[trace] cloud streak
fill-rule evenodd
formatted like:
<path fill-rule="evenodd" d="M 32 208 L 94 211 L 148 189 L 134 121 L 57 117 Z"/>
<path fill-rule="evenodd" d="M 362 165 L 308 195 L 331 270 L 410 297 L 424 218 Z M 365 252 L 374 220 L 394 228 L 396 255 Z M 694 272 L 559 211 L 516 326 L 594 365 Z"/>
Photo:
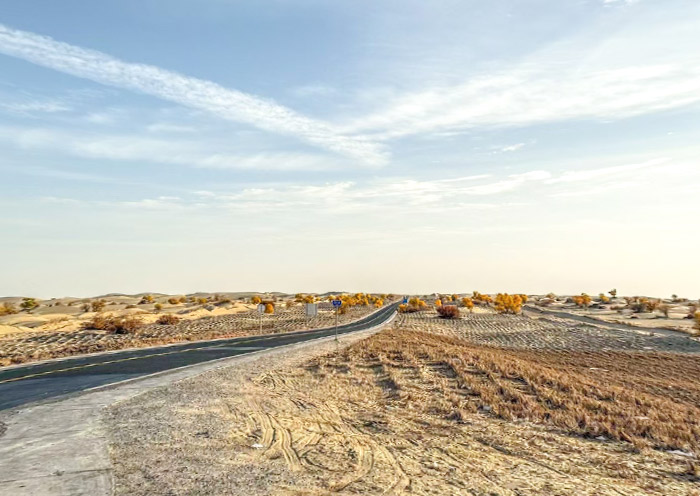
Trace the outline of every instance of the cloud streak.
<path fill-rule="evenodd" d="M 251 125 L 270 132 L 293 136 L 313 145 L 357 159 L 366 164 L 383 165 L 387 159 L 386 152 L 377 144 L 366 139 L 343 134 L 328 124 L 305 116 L 272 101 L 232 89 L 225 88 L 213 82 L 186 76 L 150 65 L 128 63 L 97 51 L 82 48 L 29 32 L 14 29 L 0 24 L 0 53 L 25 60 L 38 65 L 107 85 L 147 94 L 188 107 L 205 111 L 224 119 Z"/>

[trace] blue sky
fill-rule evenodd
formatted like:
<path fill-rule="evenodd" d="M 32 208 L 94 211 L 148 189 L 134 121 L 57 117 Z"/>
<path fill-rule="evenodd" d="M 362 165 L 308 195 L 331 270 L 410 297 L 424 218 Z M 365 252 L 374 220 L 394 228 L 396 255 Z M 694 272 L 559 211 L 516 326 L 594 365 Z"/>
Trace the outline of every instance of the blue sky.
<path fill-rule="evenodd" d="M 623 293 L 700 295 L 700 266 L 697 262 L 700 163 L 700 3 L 674 0 L 468 1 L 306 1 L 152 0 L 109 2 L 29 0 L 5 4 L 0 14 L 0 192 L 3 270 L 0 294 L 85 295 L 107 292 L 226 290 L 322 291 L 336 289 L 411 292 L 454 291 L 600 292 L 616 287 Z"/>

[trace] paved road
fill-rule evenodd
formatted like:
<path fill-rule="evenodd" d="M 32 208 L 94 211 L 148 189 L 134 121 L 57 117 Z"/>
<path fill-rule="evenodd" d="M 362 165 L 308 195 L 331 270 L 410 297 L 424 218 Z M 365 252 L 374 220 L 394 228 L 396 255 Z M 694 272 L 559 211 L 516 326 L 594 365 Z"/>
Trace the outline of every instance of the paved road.
<path fill-rule="evenodd" d="M 29 403 L 78 392 L 88 389 L 171 369 L 221 358 L 234 356 L 333 335 L 334 327 L 316 330 L 195 342 L 78 357 L 5 369 L 0 369 L 0 410 L 5 410 Z M 389 320 L 396 310 L 397 304 L 392 304 L 356 322 L 339 326 L 338 333 L 343 334 L 370 328 Z"/>

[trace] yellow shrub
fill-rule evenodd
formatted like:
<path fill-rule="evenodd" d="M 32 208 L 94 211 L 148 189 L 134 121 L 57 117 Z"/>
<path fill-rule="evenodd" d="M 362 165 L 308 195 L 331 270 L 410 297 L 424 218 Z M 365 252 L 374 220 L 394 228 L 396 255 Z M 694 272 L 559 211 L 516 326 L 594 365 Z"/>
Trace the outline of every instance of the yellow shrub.
<path fill-rule="evenodd" d="M 265 304 L 264 314 L 274 314 L 274 304 L 269 302 Z"/>
<path fill-rule="evenodd" d="M 259 304 L 263 302 L 262 301 L 261 297 L 256 295 L 251 298 L 251 303 L 255 304 Z"/>
<path fill-rule="evenodd" d="M 572 298 L 574 303 L 579 307 L 584 307 L 586 308 L 591 304 L 592 300 L 590 296 L 585 293 L 583 293 L 579 296 L 575 296 Z"/>
<path fill-rule="evenodd" d="M 473 311 L 474 305 L 473 301 L 472 299 L 468 297 L 464 297 L 463 299 L 462 297 L 462 302 L 463 306 L 469 310 L 471 312 Z"/>
<path fill-rule="evenodd" d="M 519 314 L 521 311 L 523 301 L 520 295 L 510 295 L 506 293 L 499 293 L 496 298 L 495 303 L 496 312 L 503 313 Z"/>

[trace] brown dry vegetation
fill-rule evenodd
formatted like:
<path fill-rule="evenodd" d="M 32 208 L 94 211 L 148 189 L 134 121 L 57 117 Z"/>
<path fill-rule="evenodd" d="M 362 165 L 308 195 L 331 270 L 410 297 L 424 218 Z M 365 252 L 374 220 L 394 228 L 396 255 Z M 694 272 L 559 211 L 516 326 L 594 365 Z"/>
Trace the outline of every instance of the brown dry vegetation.
<path fill-rule="evenodd" d="M 304 495 L 349 494 L 486 495 L 698 495 L 698 460 L 665 452 L 669 449 L 700 450 L 700 364 L 695 355 L 598 351 L 587 352 L 508 349 L 479 345 L 464 339 L 400 327 L 380 333 L 339 352 L 326 355 L 289 370 L 265 372 L 232 389 L 239 372 L 220 372 L 224 382 L 206 380 L 171 388 L 166 398 L 156 395 L 151 402 L 126 405 L 124 418 L 147 426 L 123 437 L 113 456 L 126 449 L 148 452 L 147 459 L 121 461 L 119 494 L 229 494 L 245 487 L 245 494 Z M 524 317 L 498 315 L 498 320 L 518 321 Z M 457 321 L 441 321 L 442 325 L 453 326 Z"/>
<path fill-rule="evenodd" d="M 132 334 L 138 331 L 144 325 L 142 321 L 134 317 L 124 317 L 106 316 L 99 314 L 92 319 L 84 324 L 84 328 L 87 330 L 100 330 L 112 334 Z"/>
<path fill-rule="evenodd" d="M 161 316 L 156 320 L 156 324 L 163 325 L 174 325 L 180 322 L 180 318 L 178 316 L 170 314 L 165 314 Z"/>
<path fill-rule="evenodd" d="M 700 360 L 692 356 L 649 353 L 590 353 L 505 350 L 468 344 L 463 340 L 416 331 L 391 331 L 366 342 L 361 349 L 352 349 L 365 361 L 376 361 L 398 368 L 417 368 L 437 365 L 446 377 L 455 379 L 456 390 L 451 395 L 445 390 L 444 414 L 458 418 L 486 407 L 495 415 L 506 420 L 519 418 L 551 424 L 572 433 L 590 437 L 604 436 L 611 439 L 627 441 L 639 447 L 700 451 L 700 382 L 692 378 L 700 377 Z M 393 380 L 398 390 L 402 384 Z"/>

